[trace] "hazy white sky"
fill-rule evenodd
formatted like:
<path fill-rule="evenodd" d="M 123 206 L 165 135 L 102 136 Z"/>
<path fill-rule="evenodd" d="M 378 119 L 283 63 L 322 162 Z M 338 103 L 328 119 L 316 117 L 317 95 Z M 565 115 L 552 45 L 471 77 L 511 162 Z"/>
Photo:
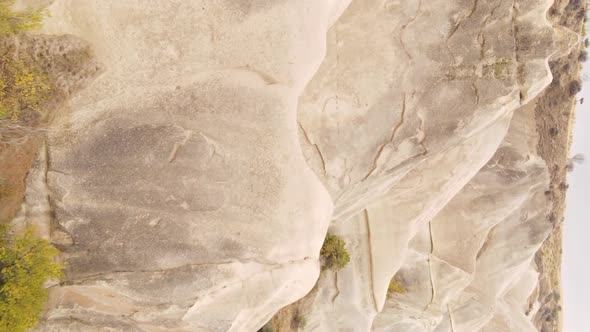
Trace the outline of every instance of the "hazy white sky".
<path fill-rule="evenodd" d="M 585 104 L 577 106 L 576 119 L 571 154 L 583 153 L 588 158 L 585 165 L 576 165 L 574 172 L 569 174 L 568 181 L 570 185 L 567 196 L 567 204 L 564 229 L 562 279 L 564 309 L 564 332 L 578 332 L 590 331 L 590 81 L 585 81 L 581 92 L 578 97 L 585 97 Z M 583 74 L 590 78 L 590 62 L 587 62 L 583 70 Z"/>

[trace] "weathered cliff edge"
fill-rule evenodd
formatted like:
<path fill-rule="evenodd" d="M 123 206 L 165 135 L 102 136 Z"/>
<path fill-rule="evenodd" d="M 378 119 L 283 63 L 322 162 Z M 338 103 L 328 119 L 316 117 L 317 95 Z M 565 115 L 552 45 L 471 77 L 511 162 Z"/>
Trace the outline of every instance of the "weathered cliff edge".
<path fill-rule="evenodd" d="M 551 26 L 544 17 L 551 1 L 270 1 L 153 1 L 149 2 L 55 0 L 44 33 L 75 35 L 92 43 L 105 71 L 87 88 L 72 99 L 54 121 L 44 150 L 29 177 L 28 206 L 50 206 L 50 218 L 28 217 L 31 223 L 45 223 L 48 235 L 61 249 L 67 277 L 51 289 L 49 309 L 38 330 L 55 331 L 109 329 L 131 331 L 256 331 L 282 307 L 305 296 L 319 278 L 318 252 L 328 228 L 345 239 L 353 260 L 345 269 L 320 277 L 305 329 L 317 331 L 477 331 L 534 331 L 529 319 L 536 305 L 529 299 L 537 280 L 531 258 L 552 228 L 543 215 L 548 205 L 543 194 L 548 182 L 547 167 L 535 151 L 535 128 L 528 102 L 552 81 L 547 60 L 568 50 L 578 37 L 564 29 Z M 388 281 L 396 274 L 408 292 L 387 299 Z"/>

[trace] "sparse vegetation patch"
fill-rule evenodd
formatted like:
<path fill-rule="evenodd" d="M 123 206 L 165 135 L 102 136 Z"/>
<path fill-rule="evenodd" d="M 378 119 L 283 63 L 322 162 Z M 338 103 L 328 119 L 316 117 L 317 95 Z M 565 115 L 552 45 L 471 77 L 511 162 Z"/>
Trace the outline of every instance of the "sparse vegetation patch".
<path fill-rule="evenodd" d="M 402 294 L 406 292 L 406 291 L 400 282 L 396 279 L 395 275 L 391 280 L 389 284 L 388 291 L 388 296 L 390 297 L 396 294 Z"/>

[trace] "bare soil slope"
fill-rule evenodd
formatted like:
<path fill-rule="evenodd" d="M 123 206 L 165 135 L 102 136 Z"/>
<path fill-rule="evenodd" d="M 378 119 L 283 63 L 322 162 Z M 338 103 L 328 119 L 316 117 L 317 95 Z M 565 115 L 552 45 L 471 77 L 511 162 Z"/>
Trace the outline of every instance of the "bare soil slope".
<path fill-rule="evenodd" d="M 90 46 L 81 40 L 72 36 L 37 36 L 21 35 L 17 37 L 1 37 L 0 42 L 0 56 L 8 56 L 25 61 L 27 65 L 37 69 L 46 74 L 51 88 L 50 98 L 43 103 L 41 113 L 30 110 L 23 110 L 18 120 L 14 121 L 7 119 L 0 122 L 0 223 L 5 223 L 15 216 L 24 197 L 25 183 L 25 178 L 34 160 L 45 133 L 47 125 L 54 115 L 54 110 L 74 92 L 80 89 L 100 72 L 100 65 L 94 60 Z"/>

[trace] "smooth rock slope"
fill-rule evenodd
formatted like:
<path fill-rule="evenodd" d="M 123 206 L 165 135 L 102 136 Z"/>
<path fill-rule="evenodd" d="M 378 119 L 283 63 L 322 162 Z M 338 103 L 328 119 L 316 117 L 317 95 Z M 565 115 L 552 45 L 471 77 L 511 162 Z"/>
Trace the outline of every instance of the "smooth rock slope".
<path fill-rule="evenodd" d="M 51 288 L 49 307 L 38 331 L 257 331 L 282 307 L 304 297 L 315 285 L 305 331 L 533 331 L 534 291 L 537 279 L 532 257 L 551 229 L 544 214 L 548 204 L 543 194 L 548 182 L 547 167 L 536 151 L 536 133 L 529 102 L 551 82 L 547 59 L 566 53 L 578 37 L 565 29 L 552 27 L 545 19 L 551 0 L 441 1 L 290 0 L 270 1 L 183 1 L 179 0 L 101 1 L 54 0 L 43 34 L 72 34 L 91 43 L 104 71 L 91 85 L 71 99 L 53 122 L 44 151 L 28 178 L 42 184 L 28 187 L 27 207 L 50 206 L 44 228 L 61 251 L 67 274 L 60 284 Z M 320 273 L 319 250 L 328 229 L 346 240 L 352 263 L 339 272 Z M 406 292 L 387 296 L 388 282 L 396 275 Z"/>
<path fill-rule="evenodd" d="M 67 274 L 60 286 L 51 288 L 50 308 L 40 330 L 91 330 L 107 328 L 118 330 L 246 331 L 259 329 L 277 310 L 305 295 L 315 282 L 319 273 L 318 253 L 332 214 L 332 203 L 326 191 L 304 160 L 297 134 L 297 98 L 323 59 L 325 47 L 325 31 L 343 8 L 342 1 L 259 3 L 224 1 L 165 1 L 155 2 L 104 2 L 54 1 L 44 32 L 54 34 L 72 33 L 91 42 L 106 71 L 82 93 L 73 98 L 54 123 L 48 139 L 48 158 L 33 172 L 45 174 L 57 229 L 72 238 L 61 244 Z M 29 204 L 35 205 L 35 195 L 29 194 Z"/>
<path fill-rule="evenodd" d="M 393 331 L 478 331 L 490 320 L 502 287 L 482 281 L 481 291 L 492 292 L 482 299 L 477 290 L 465 290 L 472 280 L 485 277 L 474 276 L 475 267 L 448 261 L 447 255 L 465 255 L 465 259 L 474 260 L 492 241 L 485 238 L 490 228 L 511 213 L 517 214 L 530 224 L 537 234 L 530 239 L 518 239 L 524 247 L 515 249 L 504 228 L 528 234 L 526 228 L 508 224 L 497 227 L 496 245 L 505 250 L 519 252 L 521 261 L 513 262 L 507 257 L 480 263 L 479 271 L 515 272 L 502 264 L 528 264 L 551 228 L 543 216 L 548 206 L 542 195 L 548 184 L 548 171 L 536 151 L 535 125 L 528 102 L 551 81 L 547 60 L 568 50 L 577 38 L 561 28 L 553 29 L 544 17 L 551 1 L 494 1 L 467 6 L 463 3 L 389 2 L 387 7 L 354 1 L 330 32 L 327 58 L 301 99 L 300 121 L 305 129 L 302 144 L 310 163 L 332 194 L 336 206 L 331 231 L 345 238 L 353 258 L 350 266 L 337 273 L 329 273 L 320 279 L 314 303 L 307 317 L 306 330 L 342 330 L 361 331 L 371 329 Z M 480 211 L 466 199 L 450 201 L 496 153 L 504 155 L 508 141 L 501 144 L 515 110 L 529 114 L 517 116 L 507 140 L 524 140 L 528 143 L 511 152 L 511 163 L 520 158 L 537 160 L 533 165 L 522 163 L 498 166 L 484 175 L 486 167 L 476 176 L 485 178 L 466 197 L 473 198 L 486 189 L 498 193 L 486 195 L 488 211 Z M 399 271 L 410 283 L 405 303 L 396 303 L 397 310 L 390 312 L 386 296 L 389 280 Z M 466 211 L 473 216 L 460 225 L 455 217 L 441 222 L 439 228 L 448 236 L 436 242 L 427 225 L 448 203 L 450 212 Z M 472 322 L 467 313 L 451 327 L 442 322 L 442 314 L 451 311 L 451 301 L 457 301 L 481 321 Z M 463 298 L 474 292 L 480 308 L 469 307 Z M 380 44 L 371 55 L 358 62 L 358 55 L 371 48 L 368 43 Z M 501 178 L 510 167 L 510 179 L 524 178 L 516 184 Z M 472 239 L 471 255 L 465 247 L 472 235 L 483 239 Z M 359 79 L 372 80 L 371 84 L 355 85 Z M 381 23 L 390 28 L 374 28 Z M 441 245 L 445 252 L 438 257 Z M 521 331 L 520 326 L 508 330 Z"/>

